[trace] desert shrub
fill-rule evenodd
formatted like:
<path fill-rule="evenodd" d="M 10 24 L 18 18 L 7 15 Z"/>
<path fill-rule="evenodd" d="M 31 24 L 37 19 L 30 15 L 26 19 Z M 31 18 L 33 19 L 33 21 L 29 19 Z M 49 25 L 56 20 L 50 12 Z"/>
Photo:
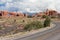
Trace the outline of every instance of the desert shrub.
<path fill-rule="evenodd" d="M 0 25 L 0 30 L 2 30 L 2 27 Z"/>
<path fill-rule="evenodd" d="M 2 19 L 1 15 L 0 18 L 1 19 Z"/>
<path fill-rule="evenodd" d="M 44 15 L 43 14 L 42 18 L 46 18 L 48 16 Z"/>
<path fill-rule="evenodd" d="M 60 14 L 58 14 L 58 18 L 60 19 Z"/>
<path fill-rule="evenodd" d="M 25 20 L 21 20 L 24 22 L 25 22 Z"/>
<path fill-rule="evenodd" d="M 2 30 L 1 26 L 0 29 L 1 30 Z"/>
<path fill-rule="evenodd" d="M 41 17 L 39 14 L 37 17 Z"/>
<path fill-rule="evenodd" d="M 32 18 L 32 16 L 28 16 L 28 18 Z"/>
<path fill-rule="evenodd" d="M 56 18 L 56 16 L 51 16 L 51 18 Z"/>
<path fill-rule="evenodd" d="M 49 19 L 51 18 L 47 16 L 44 22 L 44 27 L 50 26 L 51 19 Z"/>
<path fill-rule="evenodd" d="M 28 24 L 26 24 L 24 29 L 30 31 L 31 30 L 38 29 L 43 27 L 43 24 L 39 21 L 34 21 Z"/>

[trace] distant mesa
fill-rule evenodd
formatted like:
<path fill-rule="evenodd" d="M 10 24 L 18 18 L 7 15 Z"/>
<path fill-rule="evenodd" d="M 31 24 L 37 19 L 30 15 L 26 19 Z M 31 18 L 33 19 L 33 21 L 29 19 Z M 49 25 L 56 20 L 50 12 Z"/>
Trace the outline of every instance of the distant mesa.
<path fill-rule="evenodd" d="M 14 16 L 19 17 L 17 16 L 22 17 L 28 16 L 26 14 L 14 12 L 2 11 L 0 11 L 0 16 L 5 17 L 13 17 L 11 16 L 16 17 Z"/>
<path fill-rule="evenodd" d="M 18 12 L 20 13 L 16 12 L 12 12 L 4 11 L 0 11 L 0 16 L 5 17 L 13 17 L 11 16 L 16 17 L 23 17 L 21 18 L 30 16 L 35 17 L 39 17 L 43 15 L 48 15 L 49 16 L 53 15 L 54 16 L 58 14 L 60 14 L 55 10 L 48 10 L 48 8 L 45 12 L 41 12 L 35 13 L 24 13 Z M 29 14 L 30 14 L 30 15 L 29 16 Z"/>
<path fill-rule="evenodd" d="M 51 10 L 49 9 L 48 11 L 48 8 L 45 12 L 41 12 L 37 13 L 34 15 L 32 16 L 35 17 L 42 17 L 42 15 L 53 16 L 57 16 L 59 13 L 55 10 Z"/>

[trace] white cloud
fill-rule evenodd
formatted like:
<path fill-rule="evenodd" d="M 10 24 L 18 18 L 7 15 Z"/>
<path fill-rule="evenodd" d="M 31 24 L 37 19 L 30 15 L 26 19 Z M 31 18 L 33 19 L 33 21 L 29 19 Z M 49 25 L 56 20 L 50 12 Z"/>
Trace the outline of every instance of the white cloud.
<path fill-rule="evenodd" d="M 4 3 L 5 1 L 6 5 L 4 8 L 6 8 L 6 9 L 10 7 L 16 7 L 20 9 L 21 12 L 21 10 L 24 11 L 30 11 L 28 12 L 32 11 L 30 12 L 38 11 L 42 11 L 48 8 L 49 9 L 53 9 L 60 10 L 60 0 L 35 0 L 37 1 L 33 0 L 28 1 L 30 0 L 19 0 L 21 1 L 17 0 L 1 0 L 1 3 Z"/>
<path fill-rule="evenodd" d="M 24 9 L 28 12 L 31 12 L 30 8 L 26 8 Z"/>
<path fill-rule="evenodd" d="M 5 0 L 8 2 L 12 2 L 12 0 Z"/>
<path fill-rule="evenodd" d="M 12 0 L 1 0 L 1 2 L 12 2 Z"/>
<path fill-rule="evenodd" d="M 13 3 L 8 3 L 7 1 L 6 6 L 8 8 L 14 5 Z"/>

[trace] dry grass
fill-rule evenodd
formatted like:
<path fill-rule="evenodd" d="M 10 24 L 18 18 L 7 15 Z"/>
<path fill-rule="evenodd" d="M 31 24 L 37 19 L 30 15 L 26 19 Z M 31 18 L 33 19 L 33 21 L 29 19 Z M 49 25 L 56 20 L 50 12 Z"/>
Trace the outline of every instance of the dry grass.
<path fill-rule="evenodd" d="M 17 32 L 19 32 L 19 29 L 17 29 L 18 27 L 18 26 L 22 24 L 25 25 L 33 21 L 37 21 L 36 20 L 44 22 L 43 21 L 45 20 L 38 18 L 24 18 L 16 17 L 13 17 L 9 18 L 1 18 L 0 21 L 0 28 L 2 25 L 2 29 L 4 33 L 1 34 L 5 35 L 8 34 L 6 35 L 11 34 L 16 34 L 14 32 L 17 30 Z M 5 31 L 7 32 L 9 33 L 5 33 Z M 8 32 L 8 30 L 9 30 L 9 31 Z M 0 30 L 0 32 L 1 32 L 1 31 Z"/>

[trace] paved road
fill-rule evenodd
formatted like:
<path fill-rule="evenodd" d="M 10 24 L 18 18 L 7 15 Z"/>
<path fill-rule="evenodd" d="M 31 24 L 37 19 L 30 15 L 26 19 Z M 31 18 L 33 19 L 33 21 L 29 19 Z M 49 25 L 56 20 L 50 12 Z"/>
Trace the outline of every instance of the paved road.
<path fill-rule="evenodd" d="M 49 30 L 47 30 L 43 32 L 34 34 L 35 35 L 31 35 L 26 37 L 15 39 L 16 40 L 60 40 L 60 22 L 55 22 L 56 26 L 56 28 L 55 26 L 53 30 L 53 28 Z"/>

